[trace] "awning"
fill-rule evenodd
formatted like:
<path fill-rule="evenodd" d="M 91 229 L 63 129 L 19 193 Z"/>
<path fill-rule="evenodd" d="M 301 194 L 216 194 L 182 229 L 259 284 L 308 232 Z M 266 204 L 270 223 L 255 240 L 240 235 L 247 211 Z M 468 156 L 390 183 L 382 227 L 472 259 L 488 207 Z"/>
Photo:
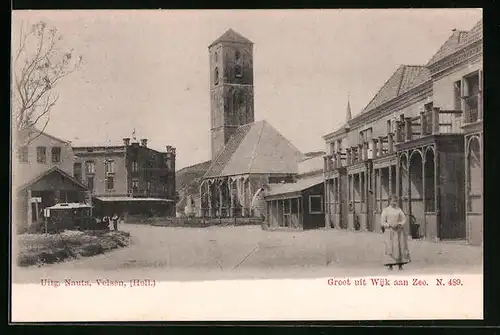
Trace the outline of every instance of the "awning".
<path fill-rule="evenodd" d="M 87 208 L 91 208 L 92 206 L 82 203 L 59 203 L 53 206 L 47 208 L 51 209 L 68 209 Z"/>
<path fill-rule="evenodd" d="M 324 179 L 323 175 L 318 175 L 320 176 L 315 176 L 297 180 L 295 183 L 272 184 L 270 185 L 271 189 L 266 193 L 265 198 L 266 200 L 270 200 L 271 198 L 282 197 L 286 195 L 295 195 L 311 187 L 324 183 Z"/>
<path fill-rule="evenodd" d="M 170 199 L 154 198 L 144 198 L 124 197 L 97 197 L 94 199 L 96 199 L 103 202 L 173 202 L 175 201 Z"/>

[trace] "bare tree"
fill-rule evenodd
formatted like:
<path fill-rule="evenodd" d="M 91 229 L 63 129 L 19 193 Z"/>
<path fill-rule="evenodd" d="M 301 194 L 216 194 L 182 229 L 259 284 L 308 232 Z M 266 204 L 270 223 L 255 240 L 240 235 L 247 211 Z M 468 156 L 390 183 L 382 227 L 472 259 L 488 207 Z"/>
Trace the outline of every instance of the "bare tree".
<path fill-rule="evenodd" d="M 60 45 L 62 38 L 55 27 L 48 27 L 45 22 L 38 22 L 27 29 L 22 22 L 18 35 L 13 38 L 13 83 L 12 92 L 13 98 L 12 102 L 13 124 L 18 133 L 28 129 L 34 129 L 35 124 L 42 132 L 32 133 L 22 142 L 28 143 L 32 141 L 44 131 L 50 119 L 50 112 L 53 106 L 58 102 L 59 94 L 53 90 L 60 80 L 78 69 L 81 65 L 82 57 L 75 58 L 72 50 L 62 51 Z"/>

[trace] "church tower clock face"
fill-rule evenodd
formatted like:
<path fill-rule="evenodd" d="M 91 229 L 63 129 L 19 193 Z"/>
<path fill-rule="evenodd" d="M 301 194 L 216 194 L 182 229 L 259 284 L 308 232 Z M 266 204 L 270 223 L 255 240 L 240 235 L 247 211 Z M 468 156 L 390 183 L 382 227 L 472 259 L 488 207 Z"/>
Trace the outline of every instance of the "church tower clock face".
<path fill-rule="evenodd" d="M 254 107 L 253 98 L 254 94 L 253 81 L 253 43 L 241 35 L 230 29 L 209 46 L 209 52 L 211 72 L 210 92 L 211 102 L 211 132 L 212 154 L 213 159 L 221 151 L 239 126 L 249 123 L 254 122 Z"/>

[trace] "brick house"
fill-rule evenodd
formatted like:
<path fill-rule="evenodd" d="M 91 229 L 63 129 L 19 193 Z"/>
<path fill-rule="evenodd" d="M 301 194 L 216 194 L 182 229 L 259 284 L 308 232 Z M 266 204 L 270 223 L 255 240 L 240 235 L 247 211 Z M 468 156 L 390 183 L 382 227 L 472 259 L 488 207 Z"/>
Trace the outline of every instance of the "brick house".
<path fill-rule="evenodd" d="M 74 148 L 76 158 L 74 164 L 74 176 L 88 187 L 92 194 L 97 213 L 111 215 L 116 212 L 129 218 L 151 214 L 166 216 L 175 216 L 175 148 L 167 146 L 165 152 L 160 152 L 148 147 L 147 139 L 142 139 L 140 143 L 136 141 L 131 142 L 129 138 L 125 138 L 122 145 L 108 146 L 79 146 Z"/>

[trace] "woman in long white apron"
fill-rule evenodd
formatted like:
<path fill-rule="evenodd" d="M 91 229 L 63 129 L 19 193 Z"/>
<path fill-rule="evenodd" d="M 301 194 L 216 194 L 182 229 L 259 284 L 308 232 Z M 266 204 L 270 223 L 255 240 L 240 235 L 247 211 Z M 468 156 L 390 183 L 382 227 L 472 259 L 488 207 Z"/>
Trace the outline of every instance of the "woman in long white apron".
<path fill-rule="evenodd" d="M 394 265 L 398 265 L 399 270 L 403 270 L 403 265 L 408 263 L 411 261 L 408 246 L 407 237 L 403 226 L 406 224 L 406 217 L 403 211 L 398 206 L 398 198 L 394 196 L 391 199 L 390 205 L 384 209 L 381 215 L 381 223 L 384 233 L 385 249 L 384 260 L 384 264 L 391 271 Z"/>

